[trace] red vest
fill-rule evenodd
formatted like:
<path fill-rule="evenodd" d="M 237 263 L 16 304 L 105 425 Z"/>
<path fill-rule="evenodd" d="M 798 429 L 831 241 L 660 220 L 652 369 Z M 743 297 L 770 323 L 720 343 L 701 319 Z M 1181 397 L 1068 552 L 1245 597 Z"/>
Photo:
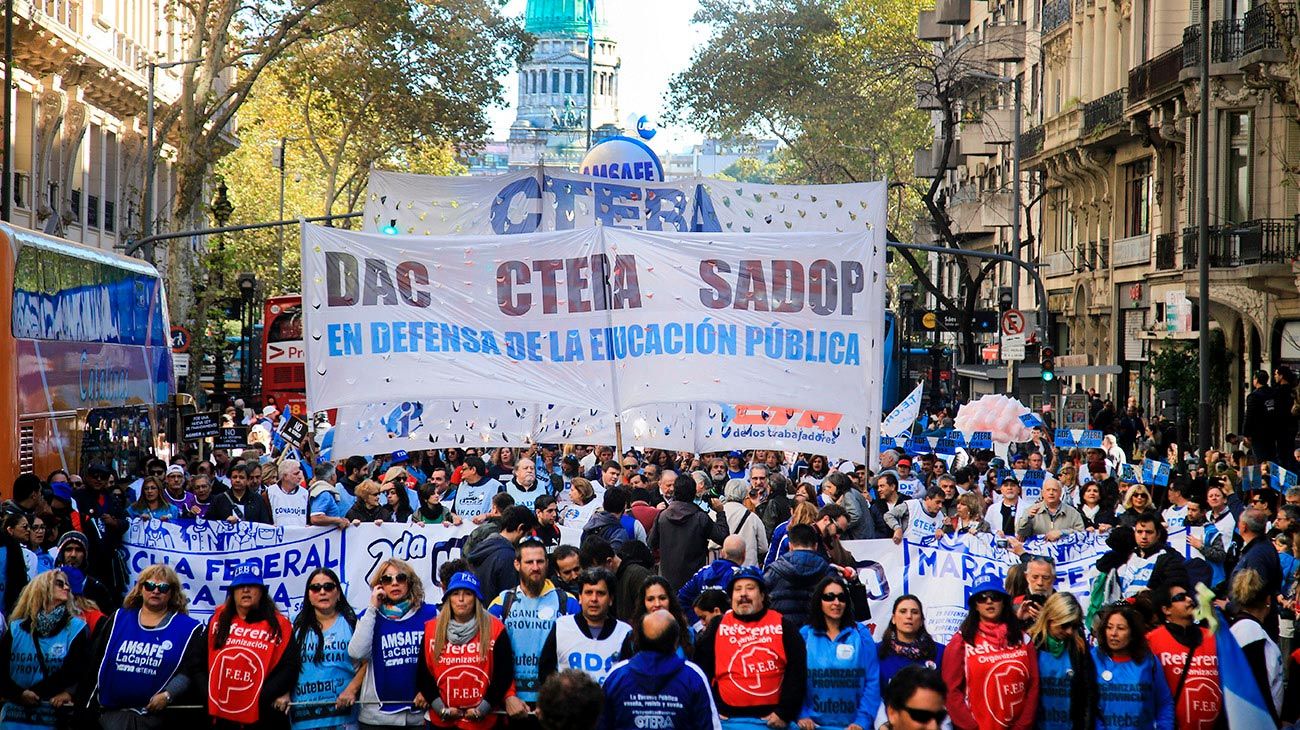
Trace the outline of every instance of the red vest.
<path fill-rule="evenodd" d="M 279 640 L 274 639 L 266 622 L 252 624 L 242 621 L 237 615 L 233 618 L 225 644 L 218 650 L 214 647 L 215 629 L 224 609 L 223 605 L 215 610 L 208 629 L 209 683 L 209 714 L 213 717 L 245 724 L 256 723 L 259 719 L 259 701 L 263 685 L 269 672 L 279 661 L 287 647 L 291 632 L 291 626 L 285 617 L 277 613 L 275 617 L 280 629 Z"/>
<path fill-rule="evenodd" d="M 1217 647 L 1214 634 L 1207 629 L 1201 627 L 1202 641 L 1191 657 L 1192 669 L 1179 695 L 1174 698 L 1176 727 L 1182 730 L 1210 730 L 1215 727 L 1223 705 L 1223 698 L 1218 666 Z M 1147 634 L 1150 650 L 1159 660 L 1171 693 L 1178 687 L 1188 655 L 1188 648 L 1173 637 L 1166 627 L 1162 626 Z"/>
<path fill-rule="evenodd" d="M 768 609 L 763 617 L 753 623 L 738 620 L 730 610 L 722 617 L 716 634 L 715 653 L 715 683 L 721 700 L 729 706 L 740 708 L 773 705 L 778 702 L 787 659 L 783 639 L 782 614 Z"/>
<path fill-rule="evenodd" d="M 504 627 L 500 620 L 491 617 L 491 642 L 485 655 L 480 658 L 480 645 L 477 637 L 463 645 L 446 644 L 441 656 L 435 657 L 437 618 L 425 623 L 423 650 L 425 663 L 433 675 L 443 704 L 450 708 L 465 710 L 477 707 L 485 698 L 492 675 L 493 648 Z M 444 721 L 431 710 L 426 717 L 435 727 L 448 728 L 455 727 L 464 730 L 484 730 L 496 726 L 497 716 L 492 714 L 474 721 L 463 719 L 453 722 Z"/>
<path fill-rule="evenodd" d="M 1008 728 L 1022 715 L 1022 705 L 1026 700 L 1030 681 L 1029 652 L 1034 650 L 1031 643 L 1026 640 L 1015 646 L 998 647 L 977 635 L 975 645 L 965 644 L 966 697 L 979 728 Z"/>

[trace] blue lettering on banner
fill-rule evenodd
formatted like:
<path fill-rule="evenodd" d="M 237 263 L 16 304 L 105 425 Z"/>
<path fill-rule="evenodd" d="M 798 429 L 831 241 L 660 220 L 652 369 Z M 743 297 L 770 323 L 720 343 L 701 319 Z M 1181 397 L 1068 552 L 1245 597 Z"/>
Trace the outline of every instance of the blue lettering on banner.
<path fill-rule="evenodd" d="M 1074 448 L 1078 445 L 1071 430 L 1063 428 L 1059 428 L 1055 430 L 1054 438 L 1055 444 L 1057 448 Z"/>
<path fill-rule="evenodd" d="M 538 180 L 534 177 L 526 177 L 513 182 L 502 189 L 494 199 L 490 215 L 493 232 L 499 235 L 525 233 L 537 231 L 541 223 L 541 212 L 528 213 L 523 220 L 516 222 L 510 220 L 509 211 L 516 197 L 522 195 L 531 205 L 534 200 L 540 205 L 541 192 Z"/>
<path fill-rule="evenodd" d="M 1078 446 L 1081 448 L 1101 448 L 1103 435 L 1100 430 L 1090 430 L 1083 431 L 1082 435 L 1078 440 Z"/>

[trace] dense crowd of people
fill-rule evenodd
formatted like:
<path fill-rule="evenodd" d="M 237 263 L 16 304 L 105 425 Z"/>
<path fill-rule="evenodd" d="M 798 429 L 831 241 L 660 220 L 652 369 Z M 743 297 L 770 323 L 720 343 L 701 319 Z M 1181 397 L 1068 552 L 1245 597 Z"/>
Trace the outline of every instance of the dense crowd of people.
<path fill-rule="evenodd" d="M 1215 642 L 1233 641 L 1245 652 L 1267 711 L 1280 727 L 1300 720 L 1300 689 L 1290 677 L 1300 528 L 1300 488 L 1244 490 L 1248 443 L 1189 462 L 1175 445 L 1139 452 L 1136 438 L 1091 449 L 1057 449 L 1045 427 L 998 459 L 992 451 L 960 451 L 954 458 L 886 449 L 877 468 L 817 455 L 764 450 L 703 455 L 650 449 L 616 455 L 610 446 L 453 449 L 318 461 L 308 439 L 295 460 L 273 445 L 147 461 L 132 475 L 91 463 L 83 473 L 17 476 L 0 531 L 0 599 L 7 621 L 0 642 L 0 724 L 7 728 L 163 728 L 194 722 L 222 727 L 649 728 L 1047 728 L 1207 728 L 1228 726 Z M 131 579 L 122 543 L 131 521 L 211 520 L 349 529 L 362 523 L 473 526 L 459 557 L 425 570 L 391 557 L 372 570 L 368 605 L 349 606 L 340 576 L 324 567 L 309 574 L 298 615 L 286 615 L 272 598 L 256 561 L 240 562 L 225 575 L 226 598 L 206 622 L 190 616 L 184 582 L 168 564 L 149 565 Z M 931 638 L 921 598 L 899 595 L 889 616 L 870 616 L 866 592 L 843 540 L 921 541 L 956 535 L 986 536 L 1023 557 L 1006 578 L 969 585 L 965 620 L 946 643 Z M 1058 591 L 1052 559 L 1032 553 L 1032 539 L 1054 541 L 1084 531 L 1106 536 L 1089 602 Z M 1121 466 L 1146 457 L 1170 467 L 1167 485 L 1132 482 Z M 1037 500 L 1023 499 L 1019 476 L 1026 468 L 1046 471 Z M 1187 527 L 1197 558 L 1169 547 L 1169 532 Z M 1204 613 L 1217 605 L 1230 620 L 1231 634 L 1212 631 Z M 560 527 L 581 528 L 580 545 L 566 544 Z"/>

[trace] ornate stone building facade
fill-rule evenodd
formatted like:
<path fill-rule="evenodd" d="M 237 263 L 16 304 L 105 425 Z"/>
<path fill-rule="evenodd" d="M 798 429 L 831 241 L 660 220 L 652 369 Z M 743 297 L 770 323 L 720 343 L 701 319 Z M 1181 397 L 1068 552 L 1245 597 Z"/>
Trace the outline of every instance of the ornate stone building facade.
<path fill-rule="evenodd" d="M 18 225 L 46 231 L 101 248 L 114 248 L 144 228 L 140 209 L 146 169 L 145 136 L 148 62 L 178 60 L 180 29 L 164 7 L 147 0 L 20 0 L 16 1 L 14 123 L 11 133 L 14 143 L 13 221 Z M 166 228 L 175 184 L 170 162 L 175 152 L 165 144 L 156 168 L 154 208 L 160 228 Z M 157 70 L 155 109 L 160 112 L 180 95 L 180 82 L 176 70 Z"/>
<path fill-rule="evenodd" d="M 1297 36 L 1295 5 L 1283 2 L 1281 23 L 1264 4 L 1251 8 L 1229 1 L 1212 3 L 1211 30 L 1209 136 L 1211 308 L 1205 319 L 1197 310 L 1197 140 L 1199 105 L 1200 29 L 1187 3 L 1167 0 L 1050 0 L 1026 11 L 1030 52 L 1013 72 L 1025 75 L 1039 108 L 1030 109 L 1019 144 L 1029 187 L 1042 202 L 1029 231 L 1039 243 L 1028 249 L 1044 277 L 1059 351 L 1118 372 L 1073 380 L 1066 385 L 1094 386 L 1120 400 L 1130 395 L 1149 405 L 1149 356 L 1174 341 L 1194 339 L 1203 319 L 1222 333 L 1229 353 L 1231 398 L 1222 427 L 1237 428 L 1251 370 L 1300 363 L 1300 237 L 1296 226 L 1300 209 L 1300 125 L 1286 89 L 1281 33 Z M 936 15 L 955 4 L 962 0 L 940 0 Z M 965 25 L 950 27 L 952 37 L 970 29 Z M 1021 301 L 1032 301 L 1033 292 L 1024 289 Z"/>
<path fill-rule="evenodd" d="M 618 75 L 621 65 L 617 42 L 610 37 L 607 26 L 604 0 L 595 0 L 593 74 L 589 89 L 587 74 L 588 35 L 587 0 L 528 0 L 525 18 L 526 29 L 538 37 L 532 56 L 518 69 L 518 113 L 509 136 L 510 167 L 516 169 L 541 163 L 576 166 L 586 153 L 586 121 L 588 94 L 592 92 L 592 125 L 594 139 L 617 134 L 619 130 Z"/>

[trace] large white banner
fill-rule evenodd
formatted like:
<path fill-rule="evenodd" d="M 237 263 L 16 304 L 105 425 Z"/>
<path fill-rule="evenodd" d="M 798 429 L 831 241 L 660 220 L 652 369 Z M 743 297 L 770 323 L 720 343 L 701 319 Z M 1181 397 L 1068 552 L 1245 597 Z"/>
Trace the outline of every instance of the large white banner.
<path fill-rule="evenodd" d="M 869 353 L 879 348 L 884 313 L 867 301 L 871 237 L 859 234 L 665 234 L 603 228 L 512 236 L 411 237 L 368 234 L 307 225 L 303 231 L 304 311 L 306 315 L 309 407 L 313 410 L 387 402 L 477 398 L 566 405 L 610 412 L 657 403 L 749 402 L 758 393 L 775 406 L 866 414 L 876 422 L 868 385 Z"/>

